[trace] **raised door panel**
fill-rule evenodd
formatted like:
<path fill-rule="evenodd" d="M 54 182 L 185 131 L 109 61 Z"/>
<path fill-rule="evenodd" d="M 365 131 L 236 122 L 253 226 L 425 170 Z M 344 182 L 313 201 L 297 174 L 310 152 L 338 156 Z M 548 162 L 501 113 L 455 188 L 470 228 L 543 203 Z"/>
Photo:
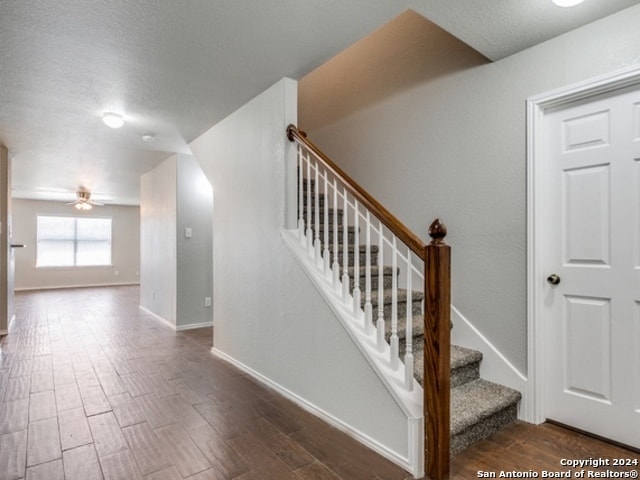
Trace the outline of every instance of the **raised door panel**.
<path fill-rule="evenodd" d="M 605 266 L 610 264 L 611 245 L 610 240 L 610 207 L 611 203 L 609 165 L 597 165 L 565 170 L 563 186 L 563 218 L 564 258 L 565 264 L 578 265 L 592 265 Z"/>
<path fill-rule="evenodd" d="M 581 149 L 605 146 L 610 144 L 610 113 L 607 109 L 603 111 L 593 112 L 576 117 L 564 120 L 563 125 L 563 148 L 564 152 Z"/>
<path fill-rule="evenodd" d="M 611 356 L 612 352 L 611 343 L 611 305 L 609 299 L 566 296 L 563 321 L 564 327 L 564 388 L 565 392 L 600 402 L 611 403 Z"/>

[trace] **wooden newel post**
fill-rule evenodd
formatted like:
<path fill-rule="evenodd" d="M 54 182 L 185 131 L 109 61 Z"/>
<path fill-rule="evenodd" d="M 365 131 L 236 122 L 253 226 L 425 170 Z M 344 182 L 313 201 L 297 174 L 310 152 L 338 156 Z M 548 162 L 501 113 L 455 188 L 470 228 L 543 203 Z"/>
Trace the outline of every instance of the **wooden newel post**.
<path fill-rule="evenodd" d="M 432 239 L 430 244 L 425 247 L 425 266 L 424 361 L 424 405 L 426 445 L 425 471 L 432 480 L 441 480 L 449 477 L 450 444 L 450 273 L 450 247 L 443 242 L 448 230 L 437 218 L 429 227 L 429 234 Z"/>

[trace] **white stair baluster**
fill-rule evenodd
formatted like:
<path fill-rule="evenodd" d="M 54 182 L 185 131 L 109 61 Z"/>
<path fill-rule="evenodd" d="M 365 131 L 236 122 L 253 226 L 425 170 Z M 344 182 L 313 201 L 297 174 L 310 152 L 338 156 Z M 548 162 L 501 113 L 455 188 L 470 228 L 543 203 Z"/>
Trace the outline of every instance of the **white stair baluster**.
<path fill-rule="evenodd" d="M 334 214 L 333 221 L 333 257 L 334 255 L 333 264 L 333 277 L 334 289 L 338 290 L 340 283 L 340 269 L 338 257 L 339 245 L 338 238 L 338 216 Z M 334 210 L 338 210 L 338 195 L 337 182 L 334 177 L 333 188 L 333 206 Z"/>
<path fill-rule="evenodd" d="M 321 251 L 320 230 L 320 211 L 319 200 L 320 192 L 319 169 L 319 164 L 320 163 L 316 162 L 315 167 L 315 184 L 314 207 L 315 227 L 314 250 L 314 257 L 317 265 L 320 266 L 322 265 Z"/>
<path fill-rule="evenodd" d="M 366 234 L 365 238 L 366 246 L 365 287 L 365 295 L 364 316 L 365 330 L 367 334 L 371 334 L 373 327 L 371 293 L 372 288 L 371 271 L 371 230 L 370 213 L 367 209 L 366 218 Z M 380 273 L 379 273 L 378 278 L 381 282 Z"/>
<path fill-rule="evenodd" d="M 307 226 L 306 235 L 306 245 L 309 253 L 312 254 L 312 236 L 313 234 L 311 226 L 311 205 L 312 207 L 311 198 L 311 162 L 308 153 L 306 157 L 307 167 L 307 192 L 306 215 L 306 228 Z"/>
<path fill-rule="evenodd" d="M 303 159 L 302 148 L 299 144 L 298 149 L 298 158 L 299 162 L 298 169 L 298 235 L 303 245 L 305 241 L 304 236 L 305 231 L 304 214 L 304 201 L 303 180 L 304 182 L 303 173 Z"/>
<path fill-rule="evenodd" d="M 349 297 L 350 291 L 350 279 L 348 273 L 349 246 L 348 243 L 348 201 L 346 188 L 343 189 L 344 198 L 343 207 L 344 205 L 343 220 L 343 261 L 342 290 L 343 301 L 346 303 Z"/>
<path fill-rule="evenodd" d="M 380 351 L 384 351 L 385 341 L 385 332 L 384 305 L 383 299 L 384 297 L 384 289 L 383 282 L 379 282 L 378 289 L 378 313 L 376 325 L 377 331 L 377 346 Z M 382 223 L 379 221 L 379 240 L 378 244 L 379 248 L 378 255 L 378 263 L 379 271 L 383 269 L 384 234 Z"/>
<path fill-rule="evenodd" d="M 324 273 L 327 278 L 331 275 L 330 269 L 329 238 L 329 194 L 328 173 L 325 168 L 324 175 L 324 232 L 323 239 L 324 247 L 322 256 L 324 261 Z"/>
<path fill-rule="evenodd" d="M 408 391 L 412 391 L 414 383 L 413 356 L 413 333 L 412 335 L 413 325 L 412 298 L 412 268 L 411 249 L 407 247 L 407 277 L 406 281 L 407 295 L 406 333 L 406 352 L 404 357 L 405 371 L 405 385 Z"/>
<path fill-rule="evenodd" d="M 391 367 L 395 370 L 397 370 L 399 363 L 399 344 L 397 332 L 398 312 L 397 304 L 398 300 L 397 269 L 397 251 L 396 238 L 394 234 L 392 242 L 392 268 L 393 272 L 392 283 L 392 294 L 391 317 L 391 328 L 390 347 L 391 345 L 390 359 Z"/>
<path fill-rule="evenodd" d="M 356 318 L 360 318 L 361 306 L 360 271 L 359 273 L 360 262 L 359 255 L 360 251 L 359 246 L 359 214 L 358 201 L 354 198 L 354 288 L 352 293 L 353 297 L 353 313 Z"/>

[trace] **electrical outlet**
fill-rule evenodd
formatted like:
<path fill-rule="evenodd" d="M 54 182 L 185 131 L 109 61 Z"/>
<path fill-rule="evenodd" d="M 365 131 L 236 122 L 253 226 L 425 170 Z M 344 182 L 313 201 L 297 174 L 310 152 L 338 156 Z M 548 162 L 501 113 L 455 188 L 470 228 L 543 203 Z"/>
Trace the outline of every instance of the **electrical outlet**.
<path fill-rule="evenodd" d="M 211 297 L 205 297 L 204 307 L 211 307 L 212 305 L 212 301 Z"/>

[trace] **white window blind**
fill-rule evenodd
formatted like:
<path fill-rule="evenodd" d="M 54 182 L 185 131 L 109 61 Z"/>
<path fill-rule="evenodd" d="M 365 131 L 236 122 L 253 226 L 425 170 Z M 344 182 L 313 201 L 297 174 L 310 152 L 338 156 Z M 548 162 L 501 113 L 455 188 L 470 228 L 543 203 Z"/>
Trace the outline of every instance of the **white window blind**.
<path fill-rule="evenodd" d="M 37 216 L 37 267 L 69 267 L 92 266 L 107 266 L 111 265 L 112 218 L 104 218 L 72 217 L 48 216 Z"/>

